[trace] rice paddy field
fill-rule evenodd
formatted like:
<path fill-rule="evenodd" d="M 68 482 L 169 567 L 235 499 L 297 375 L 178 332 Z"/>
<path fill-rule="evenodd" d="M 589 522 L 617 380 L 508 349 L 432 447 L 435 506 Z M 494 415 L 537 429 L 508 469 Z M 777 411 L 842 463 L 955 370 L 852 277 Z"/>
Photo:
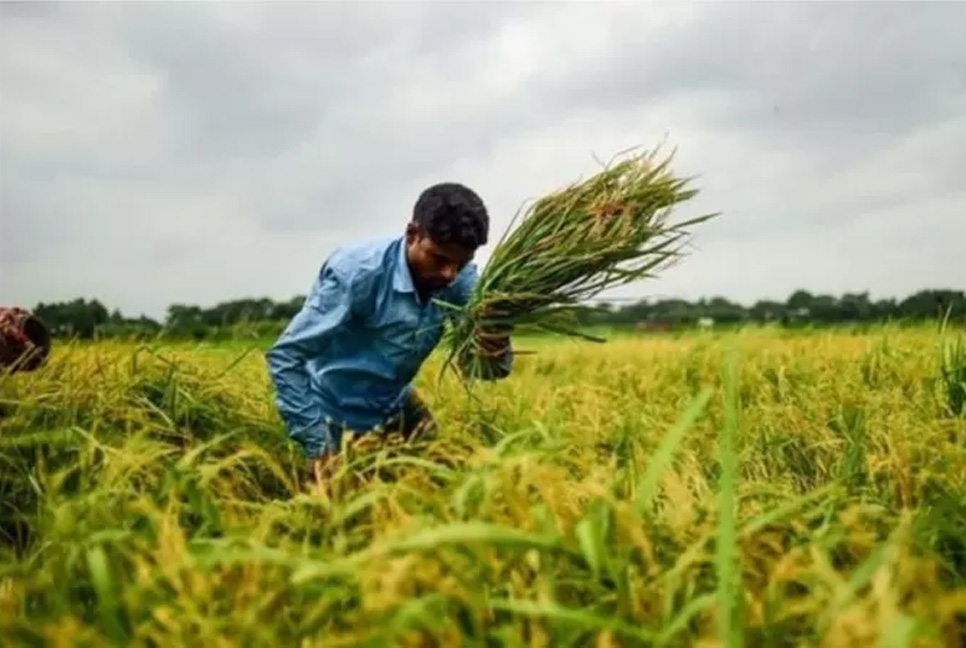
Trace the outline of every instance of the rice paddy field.
<path fill-rule="evenodd" d="M 417 382 L 442 428 L 437 439 L 348 455 L 325 490 L 304 480 L 304 460 L 286 437 L 275 411 L 261 347 L 61 343 L 40 372 L 0 376 L 0 643 L 6 646 L 593 646 L 966 646 L 966 418 L 963 414 L 966 356 L 960 335 L 926 327 L 825 331 L 758 330 L 617 336 L 604 343 L 517 339 L 517 369 L 507 381 L 464 388 L 434 357 Z"/>

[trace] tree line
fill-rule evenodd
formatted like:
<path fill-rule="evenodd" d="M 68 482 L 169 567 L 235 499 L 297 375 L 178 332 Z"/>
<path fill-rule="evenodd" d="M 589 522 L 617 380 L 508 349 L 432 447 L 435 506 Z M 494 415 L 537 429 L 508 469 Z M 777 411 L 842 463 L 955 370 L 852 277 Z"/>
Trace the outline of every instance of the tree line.
<path fill-rule="evenodd" d="M 777 324 L 785 326 L 849 324 L 883 322 L 915 322 L 938 319 L 948 315 L 955 321 L 966 321 L 966 291 L 946 289 L 920 291 L 901 299 L 870 299 L 868 293 L 849 293 L 839 296 L 816 294 L 803 290 L 794 291 L 785 301 L 760 300 L 749 307 L 721 297 L 691 301 L 680 299 L 642 300 L 627 304 L 599 303 L 587 307 L 577 316 L 581 325 L 588 326 L 631 327 L 662 329 L 703 325 Z M 287 301 L 277 302 L 267 298 L 230 300 L 208 307 L 185 304 L 171 304 L 162 322 L 143 315 L 136 318 L 125 317 L 118 309 L 110 310 L 98 300 L 77 299 L 68 302 L 39 304 L 32 310 L 49 328 L 55 337 L 98 338 L 151 338 L 207 340 L 275 337 L 301 307 L 305 296 L 297 296 Z"/>
<path fill-rule="evenodd" d="M 707 320 L 716 324 L 738 324 L 747 323 L 793 325 L 825 325 L 880 322 L 917 322 L 944 318 L 947 314 L 954 320 L 966 318 L 966 291 L 960 290 L 941 289 L 920 291 L 902 299 L 870 299 L 869 293 L 849 293 L 839 296 L 816 294 L 803 290 L 794 291 L 785 301 L 760 300 L 749 307 L 718 297 L 690 302 L 682 299 L 644 300 L 620 307 L 610 304 L 599 304 L 584 313 L 581 318 L 584 324 L 662 326 L 693 325 Z"/>

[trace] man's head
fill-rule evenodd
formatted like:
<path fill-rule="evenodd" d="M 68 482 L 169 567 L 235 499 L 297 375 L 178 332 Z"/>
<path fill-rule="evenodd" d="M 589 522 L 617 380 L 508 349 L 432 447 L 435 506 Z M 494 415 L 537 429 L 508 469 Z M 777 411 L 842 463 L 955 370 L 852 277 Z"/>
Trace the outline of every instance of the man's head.
<path fill-rule="evenodd" d="M 433 290 L 442 288 L 450 284 L 467 263 L 471 261 L 477 249 L 487 243 L 489 223 L 488 213 L 480 197 L 467 187 L 456 183 L 442 183 L 431 186 L 423 191 L 415 205 L 412 219 L 406 229 L 408 252 L 407 257 L 414 280 L 420 288 Z"/>

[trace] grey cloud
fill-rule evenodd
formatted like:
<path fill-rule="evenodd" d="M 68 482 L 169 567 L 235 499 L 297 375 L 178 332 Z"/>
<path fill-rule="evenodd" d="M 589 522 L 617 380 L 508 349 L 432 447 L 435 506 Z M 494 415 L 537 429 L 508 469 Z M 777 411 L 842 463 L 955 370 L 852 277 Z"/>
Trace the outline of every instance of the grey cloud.
<path fill-rule="evenodd" d="M 689 95 L 703 117 L 716 128 L 745 128 L 753 135 L 782 138 L 791 145 L 818 136 L 837 137 L 841 148 L 870 142 L 874 145 L 926 120 L 962 114 L 966 97 L 966 57 L 961 46 L 963 26 L 966 22 L 966 5 L 922 3 L 753 3 L 707 5 L 683 29 L 659 31 L 638 39 L 634 25 L 625 23 L 615 36 L 621 55 L 605 51 L 595 65 L 585 66 L 576 78 L 564 78 L 554 94 L 570 105 L 608 106 L 617 108 L 660 100 L 667 95 Z"/>
<path fill-rule="evenodd" d="M 114 38 L 119 55 L 91 62 L 91 67 L 109 65 L 122 86 L 134 70 L 157 83 L 149 115 L 142 113 L 137 125 L 161 140 L 158 157 L 133 145 L 148 136 L 121 122 L 116 129 L 130 140 L 129 156 L 111 157 L 90 151 L 104 142 L 86 141 L 71 149 L 61 146 L 54 163 L 62 173 L 73 159 L 89 174 L 98 169 L 117 180 L 151 174 L 159 188 L 197 183 L 217 169 L 207 188 L 242 193 L 253 217 L 271 231 L 310 231 L 318 227 L 320 215 L 351 209 L 366 214 L 375 211 L 374 197 L 368 186 L 377 181 L 383 189 L 404 184 L 404 176 L 425 173 L 448 155 L 480 155 L 501 126 L 483 111 L 403 114 L 394 110 L 402 93 L 420 94 L 424 83 L 432 93 L 468 82 L 467 75 L 484 55 L 479 46 L 506 16 L 477 7 L 438 6 L 431 11 L 414 5 L 362 5 L 355 11 L 344 5 L 292 5 L 250 11 L 173 4 L 130 7 L 92 13 L 76 7 L 69 10 L 67 19 L 50 25 L 75 52 L 91 41 Z M 534 13 L 526 8 L 512 14 Z"/>
<path fill-rule="evenodd" d="M 57 245 L 62 239 L 62 234 L 52 227 L 48 228 L 37 227 L 35 222 L 31 222 L 30 214 L 37 212 L 44 207 L 37 204 L 43 188 L 35 184 L 31 187 L 35 192 L 20 191 L 12 194 L 6 191 L 0 192 L 0 213 L 2 217 L 0 224 L 0 264 L 26 262 L 43 256 L 44 252 Z"/>
<path fill-rule="evenodd" d="M 195 153 L 204 156 L 269 156 L 278 154 L 321 132 L 332 135 L 358 124 L 357 117 L 391 105 L 394 89 L 414 69 L 428 65 L 445 83 L 447 74 L 460 74 L 446 64 L 497 26 L 507 17 L 475 6 L 364 4 L 354 6 L 295 4 L 210 8 L 198 14 L 194 7 L 174 4 L 151 6 L 151 21 L 132 11 L 127 41 L 134 57 L 156 70 L 164 80 L 163 97 L 184 121 Z"/>
<path fill-rule="evenodd" d="M 671 135 L 682 171 L 701 175 L 701 209 L 723 210 L 723 217 L 702 229 L 695 255 L 647 290 L 747 295 L 840 285 L 844 254 L 857 267 L 855 289 L 957 281 L 966 285 L 966 271 L 957 272 L 948 236 L 936 233 L 966 201 L 958 187 L 966 149 L 966 47 L 957 33 L 966 16 L 963 5 L 781 3 L 669 5 L 428 3 L 103 4 L 0 6 L 0 213 L 4 280 L 0 297 L 29 303 L 84 292 L 129 308 L 159 310 L 172 301 L 201 301 L 264 291 L 283 298 L 301 290 L 327 250 L 360 237 L 399 231 L 424 183 L 458 178 L 481 188 L 499 230 L 522 200 L 549 181 L 562 185 L 589 168 L 590 156 Z M 918 217 L 917 237 L 931 252 L 914 258 L 905 284 L 895 277 L 890 231 L 903 231 Z M 816 250 L 832 232 L 847 232 L 867 243 L 856 247 L 825 247 L 826 258 L 816 265 Z M 791 259 L 811 259 L 810 271 L 798 274 Z"/>

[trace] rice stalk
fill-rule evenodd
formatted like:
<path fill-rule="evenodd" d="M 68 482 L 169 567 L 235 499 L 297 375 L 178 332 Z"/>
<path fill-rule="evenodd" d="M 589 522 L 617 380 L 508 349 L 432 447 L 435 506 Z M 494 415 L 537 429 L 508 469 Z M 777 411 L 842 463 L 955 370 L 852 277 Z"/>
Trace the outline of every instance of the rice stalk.
<path fill-rule="evenodd" d="M 630 153 L 592 176 L 546 195 L 531 205 L 522 216 L 518 213 L 496 246 L 466 306 L 457 310 L 457 322 L 448 339 L 451 352 L 447 365 L 457 362 L 464 371 L 478 375 L 486 369 L 481 340 L 487 335 L 528 328 L 568 336 L 586 336 L 567 324 L 577 308 L 603 291 L 652 277 L 681 259 L 690 228 L 717 215 L 712 212 L 671 225 L 668 220 L 673 208 L 699 194 L 691 185 L 692 178 L 675 176 L 670 167 L 674 153 L 660 160 L 656 151 Z"/>
<path fill-rule="evenodd" d="M 962 335 L 958 336 L 955 343 L 950 343 L 944 339 L 949 319 L 949 313 L 947 312 L 941 323 L 940 335 L 942 342 L 940 362 L 941 380 L 944 390 L 947 409 L 952 416 L 957 417 L 966 416 L 966 328 L 964 328 Z"/>
<path fill-rule="evenodd" d="M 11 646 L 234 646 L 485 646 L 960 646 L 966 633 L 966 465 L 962 420 L 949 415 L 939 381 L 932 326 L 861 333 L 757 330 L 713 340 L 692 333 L 677 339 L 626 336 L 601 349 L 549 343 L 538 361 L 521 363 L 517 382 L 496 387 L 486 408 L 469 407 L 459 396 L 460 385 L 447 382 L 432 404 L 444 436 L 429 446 L 351 456 L 327 497 L 299 479 L 305 464 L 264 399 L 271 388 L 258 357 L 248 357 L 223 374 L 236 355 L 231 349 L 164 350 L 170 360 L 104 341 L 52 359 L 44 371 L 0 384 L 2 402 L 16 404 L 0 422 L 0 645 Z M 861 424 L 863 481 L 840 469 L 847 447 L 842 433 Z M 885 342 L 871 386 L 858 362 Z M 740 348 L 740 366 L 719 353 L 730 339 Z"/>

